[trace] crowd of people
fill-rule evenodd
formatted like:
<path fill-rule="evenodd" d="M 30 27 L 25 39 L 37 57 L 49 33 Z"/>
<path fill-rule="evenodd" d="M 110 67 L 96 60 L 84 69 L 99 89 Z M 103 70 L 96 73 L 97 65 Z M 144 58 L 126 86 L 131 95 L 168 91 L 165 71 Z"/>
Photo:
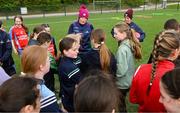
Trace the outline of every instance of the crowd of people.
<path fill-rule="evenodd" d="M 8 34 L 2 27 L 3 23 L 0 20 L 0 112 L 15 112 L 28 113 L 32 112 L 36 113 L 43 112 L 54 112 L 58 113 L 79 112 L 108 112 L 112 113 L 119 112 L 128 112 L 126 100 L 127 94 L 129 93 L 129 102 L 139 105 L 138 112 L 180 112 L 180 92 L 179 82 L 180 80 L 179 74 L 180 70 L 179 66 L 180 62 L 180 23 L 175 19 L 168 19 L 164 25 L 164 29 L 157 34 L 154 39 L 154 45 L 147 64 L 141 64 L 136 70 L 135 61 L 142 59 L 141 44 L 145 39 L 146 35 L 144 31 L 133 21 L 133 9 L 128 9 L 124 14 L 124 22 L 116 23 L 112 28 L 111 32 L 112 36 L 118 43 L 117 51 L 115 55 L 109 50 L 106 44 L 107 34 L 102 28 L 94 29 L 93 25 L 88 22 L 89 16 L 89 12 L 85 5 L 81 5 L 79 11 L 77 20 L 72 23 L 67 31 L 67 35 L 60 40 L 57 51 L 55 40 L 51 33 L 51 27 L 47 24 L 36 25 L 30 35 L 28 28 L 24 25 L 22 16 L 14 16 L 14 23 Z M 21 58 L 21 73 L 17 75 L 15 63 L 12 56 L 12 51 Z M 54 95 L 56 94 L 54 74 L 58 75 L 60 88 L 59 91 L 59 95 Z M 61 99 L 61 104 L 59 105 L 57 98 Z"/>

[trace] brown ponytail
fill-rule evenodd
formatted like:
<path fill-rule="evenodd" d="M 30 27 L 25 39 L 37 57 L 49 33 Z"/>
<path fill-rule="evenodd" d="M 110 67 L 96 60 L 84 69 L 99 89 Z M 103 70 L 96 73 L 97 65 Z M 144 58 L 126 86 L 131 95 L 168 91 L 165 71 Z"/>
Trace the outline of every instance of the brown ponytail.
<path fill-rule="evenodd" d="M 104 44 L 106 43 L 102 44 L 101 43 L 100 50 L 100 59 L 102 70 L 106 71 L 104 72 L 109 72 L 110 64 L 110 59 L 111 55 L 110 57 L 110 52 L 106 45 Z"/>
<path fill-rule="evenodd" d="M 110 52 L 105 43 L 106 34 L 105 33 L 102 29 L 98 29 L 94 30 L 91 34 L 91 40 L 94 40 L 94 43 L 96 43 L 100 45 L 99 47 L 100 51 L 100 61 L 102 70 L 106 72 L 109 72 L 110 64 L 110 60 L 111 56 Z"/>
<path fill-rule="evenodd" d="M 140 43 L 135 34 L 135 30 L 133 29 L 131 29 L 130 43 L 130 45 L 131 45 L 134 56 L 136 59 L 142 59 L 142 56 L 141 47 Z"/>

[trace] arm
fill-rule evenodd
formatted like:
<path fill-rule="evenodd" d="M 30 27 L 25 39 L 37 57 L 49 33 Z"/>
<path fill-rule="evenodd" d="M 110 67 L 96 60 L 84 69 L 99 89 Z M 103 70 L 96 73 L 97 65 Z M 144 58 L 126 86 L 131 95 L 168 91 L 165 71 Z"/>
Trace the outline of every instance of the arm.
<path fill-rule="evenodd" d="M 12 47 L 10 39 L 9 34 L 8 35 L 5 31 L 4 34 L 4 39 L 6 50 L 4 54 L 1 58 L 2 63 L 3 62 L 7 60 L 8 60 L 8 59 L 10 56 L 12 52 Z"/>
<path fill-rule="evenodd" d="M 113 54 L 111 52 L 111 66 L 110 64 L 111 70 L 113 75 L 116 76 L 117 66 L 117 62 Z"/>
<path fill-rule="evenodd" d="M 143 42 L 144 38 L 145 38 L 145 34 L 143 30 L 137 25 L 135 23 L 135 28 L 134 26 L 135 31 L 139 33 L 140 34 L 139 41 L 142 42 Z"/>
<path fill-rule="evenodd" d="M 70 34 L 74 33 L 73 28 L 73 23 L 72 23 L 69 28 L 68 33 L 69 34 Z"/>
<path fill-rule="evenodd" d="M 91 30 L 94 30 L 94 28 L 92 24 L 90 26 Z"/>
<path fill-rule="evenodd" d="M 128 70 L 127 55 L 125 50 L 123 49 L 125 48 L 119 48 L 117 54 L 117 69 L 116 76 L 119 77 L 123 77 Z"/>
<path fill-rule="evenodd" d="M 15 41 L 11 40 L 12 47 L 15 54 L 18 55 L 18 53 L 15 47 L 14 42 Z"/>
<path fill-rule="evenodd" d="M 9 34 L 12 46 L 13 50 L 16 55 L 18 55 L 18 53 L 15 47 L 14 40 L 14 38 L 13 27 L 12 27 L 9 32 Z"/>

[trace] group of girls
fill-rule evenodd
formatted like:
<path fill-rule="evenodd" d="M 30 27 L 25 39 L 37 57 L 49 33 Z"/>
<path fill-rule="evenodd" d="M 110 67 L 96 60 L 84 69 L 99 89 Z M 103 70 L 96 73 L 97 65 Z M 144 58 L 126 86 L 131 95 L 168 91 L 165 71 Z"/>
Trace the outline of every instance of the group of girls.
<path fill-rule="evenodd" d="M 12 78 L 3 83 L 0 87 L 0 111 L 6 111 L 10 112 L 14 111 L 25 112 L 103 112 L 127 112 L 125 99 L 129 91 L 130 91 L 129 101 L 139 105 L 139 112 L 165 112 L 166 110 L 170 112 L 178 112 L 180 109 L 178 109 L 179 105 L 174 102 L 178 102 L 180 95 L 178 95 L 178 81 L 179 77 L 177 76 L 179 69 L 174 69 L 175 67 L 174 61 L 176 60 L 179 55 L 180 40 L 179 29 L 166 28 L 155 37 L 154 46 L 151 55 L 152 57 L 149 64 L 142 64 L 135 70 L 135 60 L 139 61 L 142 57 L 141 46 L 140 42 L 145 38 L 140 37 L 137 31 L 125 22 L 119 23 L 113 26 L 112 32 L 114 39 L 118 42 L 118 47 L 115 57 L 106 45 L 106 34 L 103 29 L 94 29 L 92 24 L 88 23 L 89 12 L 83 4 L 79 11 L 78 20 L 72 23 L 69 28 L 68 33 L 59 43 L 59 50 L 62 54 L 58 57 L 54 39 L 51 35 L 49 25 L 45 24 L 35 27 L 31 36 L 30 40 L 28 40 L 28 30 L 22 23 L 22 17 L 15 17 L 15 25 L 11 28 L 10 33 L 12 41 L 12 46 L 15 53 L 21 56 L 22 76 L 26 76 L 21 78 Z M 54 92 L 54 73 L 58 74 L 60 82 L 60 93 L 59 95 L 62 100 L 62 108 L 58 107 L 57 99 Z M 13 91 L 20 95 L 28 96 L 26 93 L 33 93 L 24 99 L 19 105 L 12 107 L 11 105 L 21 99 L 15 95 L 10 95 Z M 21 85 L 22 89 L 14 91 L 15 87 L 21 87 L 17 85 Z M 124 17 L 127 22 L 127 16 L 132 13 L 127 13 Z M 33 98 L 31 102 L 26 98 Z M 9 104 L 9 106 L 5 106 L 1 103 Z M 55 63 L 58 58 L 58 65 Z M 14 96 L 14 101 L 10 100 Z M 8 93 L 7 89 L 12 91 Z M 13 85 L 12 88 L 9 84 Z M 20 84 L 16 84 L 17 81 Z M 23 82 L 28 82 L 28 84 Z"/>

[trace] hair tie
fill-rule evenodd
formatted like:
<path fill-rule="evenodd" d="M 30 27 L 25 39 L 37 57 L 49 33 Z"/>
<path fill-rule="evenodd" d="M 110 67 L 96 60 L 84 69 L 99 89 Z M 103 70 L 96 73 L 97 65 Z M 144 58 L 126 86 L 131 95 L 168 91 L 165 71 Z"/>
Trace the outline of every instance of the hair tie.
<path fill-rule="evenodd" d="M 24 76 L 27 74 L 23 72 L 22 71 L 20 76 L 24 77 Z"/>
<path fill-rule="evenodd" d="M 101 45 L 104 44 L 104 40 L 103 42 L 102 40 Z"/>

